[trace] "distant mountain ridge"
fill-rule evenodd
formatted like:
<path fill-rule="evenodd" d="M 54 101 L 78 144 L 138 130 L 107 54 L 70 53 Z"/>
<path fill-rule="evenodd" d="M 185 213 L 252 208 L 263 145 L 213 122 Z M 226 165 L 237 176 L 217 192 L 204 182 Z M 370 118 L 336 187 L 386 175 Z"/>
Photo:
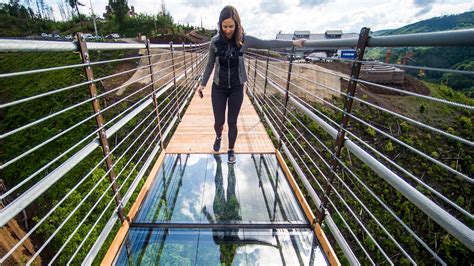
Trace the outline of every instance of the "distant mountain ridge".
<path fill-rule="evenodd" d="M 390 29 L 377 31 L 373 32 L 373 36 L 395 35 L 412 33 L 431 32 L 451 30 L 465 29 L 470 28 L 474 28 L 474 11 L 470 11 L 459 14 L 436 17 L 410 24 L 397 29 Z"/>

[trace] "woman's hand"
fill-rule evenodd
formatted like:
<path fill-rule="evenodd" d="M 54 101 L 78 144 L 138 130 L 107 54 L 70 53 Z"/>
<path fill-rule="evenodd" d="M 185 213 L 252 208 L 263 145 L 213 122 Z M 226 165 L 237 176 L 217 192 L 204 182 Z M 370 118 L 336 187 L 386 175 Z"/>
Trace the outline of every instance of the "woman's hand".
<path fill-rule="evenodd" d="M 204 90 L 205 86 L 201 85 L 200 84 L 197 88 L 196 86 L 196 90 L 200 98 L 203 98 L 203 93 L 202 91 Z"/>
<path fill-rule="evenodd" d="M 303 47 L 305 42 L 306 42 L 306 39 L 303 38 L 303 39 L 294 40 L 293 42 L 293 46 L 300 48 L 302 48 Z"/>

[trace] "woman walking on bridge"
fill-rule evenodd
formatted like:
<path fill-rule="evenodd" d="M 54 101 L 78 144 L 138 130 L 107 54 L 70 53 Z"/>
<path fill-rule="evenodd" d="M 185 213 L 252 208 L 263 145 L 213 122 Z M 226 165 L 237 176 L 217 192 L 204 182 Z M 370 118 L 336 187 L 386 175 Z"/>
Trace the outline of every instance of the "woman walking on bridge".
<path fill-rule="evenodd" d="M 245 35 L 237 10 L 231 6 L 225 6 L 221 12 L 219 18 L 219 33 L 211 39 L 208 61 L 200 84 L 197 89 L 200 97 L 203 98 L 203 91 L 207 83 L 213 69 L 215 69 L 211 95 L 213 111 L 215 121 L 214 126 L 216 137 L 213 148 L 216 152 L 220 150 L 223 128 L 225 121 L 225 111 L 228 106 L 227 122 L 228 126 L 228 138 L 229 142 L 228 151 L 228 163 L 235 163 L 236 159 L 234 152 L 234 147 L 238 132 L 237 127 L 237 120 L 243 100 L 243 86 L 247 79 L 243 55 L 248 48 L 265 49 L 269 49 L 289 47 L 293 45 L 296 47 L 303 47 L 305 39 L 301 39 L 293 41 L 273 40 L 261 40 L 255 37 L 249 35 Z"/>

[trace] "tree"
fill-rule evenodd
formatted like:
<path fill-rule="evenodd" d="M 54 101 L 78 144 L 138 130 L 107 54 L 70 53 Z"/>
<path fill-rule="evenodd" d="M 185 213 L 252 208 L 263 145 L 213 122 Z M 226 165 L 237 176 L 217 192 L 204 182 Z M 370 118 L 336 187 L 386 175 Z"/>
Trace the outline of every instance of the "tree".
<path fill-rule="evenodd" d="M 78 16 L 80 19 L 80 13 L 78 8 L 79 4 L 80 6 L 84 6 L 85 5 L 81 3 L 77 0 L 66 0 L 71 8 L 75 8 Z"/>
<path fill-rule="evenodd" d="M 69 19 L 68 12 L 67 14 L 66 9 L 63 2 L 59 1 L 58 2 L 58 6 L 62 20 L 65 21 L 66 21 Z"/>
<path fill-rule="evenodd" d="M 127 0 L 109 0 L 109 5 L 112 9 L 115 16 L 116 21 L 121 25 L 122 25 L 129 10 L 130 10 L 128 6 Z"/>
<path fill-rule="evenodd" d="M 36 0 L 36 2 L 37 12 L 40 19 L 42 18 L 41 7 L 41 1 L 43 0 Z"/>
<path fill-rule="evenodd" d="M 164 32 L 161 33 L 166 33 L 169 31 L 173 32 L 174 34 L 174 25 L 173 18 L 168 14 L 162 14 L 160 13 L 156 18 L 156 23 L 159 29 L 160 27 Z"/>

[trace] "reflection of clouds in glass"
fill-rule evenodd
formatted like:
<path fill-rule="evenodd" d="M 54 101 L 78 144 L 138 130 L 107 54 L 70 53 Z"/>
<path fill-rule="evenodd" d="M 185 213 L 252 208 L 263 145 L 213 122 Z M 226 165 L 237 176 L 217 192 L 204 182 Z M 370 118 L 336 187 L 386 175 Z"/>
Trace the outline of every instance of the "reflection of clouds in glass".
<path fill-rule="evenodd" d="M 187 194 L 188 196 L 182 201 L 182 205 L 180 209 L 181 214 L 185 216 L 190 218 L 190 220 L 195 221 L 199 221 L 200 217 L 201 209 L 201 204 L 203 196 L 203 191 L 204 185 L 203 183 L 199 183 L 192 186 L 192 190 L 188 193 Z"/>
<path fill-rule="evenodd" d="M 320 247 L 318 245 L 315 249 L 314 255 L 314 265 L 327 265 L 327 263 L 325 259 L 322 251 Z"/>
<path fill-rule="evenodd" d="M 191 200 L 189 199 L 185 199 L 187 200 L 183 200 L 182 205 L 180 210 L 181 214 L 182 214 L 186 217 L 190 218 L 190 220 L 194 221 L 196 220 L 193 213 L 192 214 L 190 206 L 191 204 Z"/>
<path fill-rule="evenodd" d="M 270 245 L 272 245 L 276 246 L 277 242 L 273 234 L 273 229 L 245 229 L 245 240 L 255 240 L 266 243 Z"/>
<path fill-rule="evenodd" d="M 182 156 L 181 167 L 186 162 L 186 166 L 181 186 L 178 191 L 179 195 L 177 200 L 175 212 L 176 211 L 181 215 L 173 216 L 172 220 L 183 220 L 199 221 L 201 212 L 201 206 L 203 195 L 204 181 L 206 170 L 205 166 L 207 165 L 208 155 L 202 154 L 193 154 L 186 160 L 186 155 Z M 173 179 L 179 177 L 181 169 L 179 162 Z"/>
<path fill-rule="evenodd" d="M 245 191 L 246 192 L 253 189 L 259 189 L 257 188 L 251 187 L 248 185 L 252 184 L 251 180 L 257 179 L 259 178 L 255 175 L 249 175 L 249 169 L 255 169 L 255 166 L 253 161 L 250 155 L 244 154 L 238 154 L 237 157 L 238 162 L 235 166 L 235 174 L 238 185 L 239 192 L 241 197 L 245 195 Z"/>
<path fill-rule="evenodd" d="M 203 154 L 193 154 L 189 156 L 187 163 L 187 167 L 191 167 L 197 164 L 206 165 L 207 155 Z M 184 163 L 185 160 L 187 155 L 182 155 L 181 157 Z"/>
<path fill-rule="evenodd" d="M 307 229 L 297 230 L 279 229 L 275 231 L 271 229 L 266 230 L 264 229 L 245 229 L 245 240 L 259 241 L 263 244 L 257 245 L 246 245 L 246 250 L 248 261 L 252 264 L 277 264 L 300 265 L 300 262 L 297 257 L 300 257 L 305 265 L 307 265 L 311 259 L 310 257 L 313 242 L 315 237 L 312 231 Z M 314 265 L 328 265 L 319 246 L 314 249 L 313 257 Z M 283 251 L 284 260 L 281 257 L 280 250 Z"/>
<path fill-rule="evenodd" d="M 213 155 L 208 155 L 208 159 L 206 167 L 206 175 L 204 185 L 203 198 L 202 207 L 199 211 L 202 216 L 201 220 L 210 222 L 204 213 L 202 209 L 206 206 L 206 212 L 214 219 L 214 215 L 213 204 L 215 193 L 215 184 L 214 182 L 217 165 L 216 161 Z M 222 155 L 221 158 L 222 160 Z"/>
<path fill-rule="evenodd" d="M 203 207 L 206 206 L 206 209 L 209 214 L 213 217 L 214 217 L 213 203 L 215 194 L 215 185 L 213 179 L 211 180 L 208 179 L 213 178 L 213 176 L 211 176 L 207 178 L 207 180 L 204 185 L 203 202 Z M 202 220 L 206 219 L 207 218 L 203 216 Z M 201 209 L 200 212 L 202 211 Z"/>
<path fill-rule="evenodd" d="M 250 264 L 257 265 L 280 265 L 283 263 L 280 258 L 280 253 L 278 249 L 274 247 L 257 245 L 246 245 L 246 250 L 248 261 L 252 263 Z"/>

